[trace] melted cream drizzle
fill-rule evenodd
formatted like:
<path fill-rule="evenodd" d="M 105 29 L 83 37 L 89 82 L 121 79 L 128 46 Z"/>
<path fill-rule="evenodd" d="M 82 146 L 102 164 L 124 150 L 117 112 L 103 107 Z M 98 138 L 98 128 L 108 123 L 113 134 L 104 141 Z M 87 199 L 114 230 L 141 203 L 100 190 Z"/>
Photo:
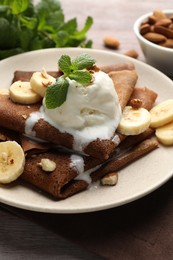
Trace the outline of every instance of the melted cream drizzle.
<path fill-rule="evenodd" d="M 84 148 L 91 142 L 99 138 L 104 140 L 105 139 L 110 139 L 110 137 L 114 135 L 114 136 L 111 140 L 117 144 L 119 144 L 120 140 L 117 134 L 113 135 L 115 131 L 114 127 L 108 125 L 104 125 L 92 127 L 86 127 L 83 131 L 71 129 L 66 129 L 62 128 L 62 126 L 56 124 L 44 113 L 44 109 L 42 105 L 39 110 L 40 111 L 32 112 L 28 117 L 25 122 L 25 133 L 26 135 L 35 137 L 36 135 L 35 131 L 33 129 L 36 123 L 41 119 L 42 119 L 57 129 L 62 133 L 67 133 L 72 135 L 73 137 L 73 145 L 72 150 L 77 151 L 83 152 Z"/>
<path fill-rule="evenodd" d="M 101 164 L 86 171 L 84 171 L 84 161 L 83 157 L 80 157 L 82 156 L 72 154 L 71 156 L 71 160 L 70 167 L 74 167 L 77 171 L 78 175 L 75 179 L 76 180 L 82 180 L 88 183 L 89 184 L 93 183 L 92 182 L 92 178 L 91 180 L 90 174 L 95 171 L 101 167 Z"/>
<path fill-rule="evenodd" d="M 42 106 L 39 111 L 33 112 L 32 112 L 26 120 L 25 123 L 25 134 L 29 136 L 36 136 L 36 134 L 34 130 L 33 129 L 35 125 L 40 119 L 44 119 L 44 115 L 42 111 L 43 111 Z"/>

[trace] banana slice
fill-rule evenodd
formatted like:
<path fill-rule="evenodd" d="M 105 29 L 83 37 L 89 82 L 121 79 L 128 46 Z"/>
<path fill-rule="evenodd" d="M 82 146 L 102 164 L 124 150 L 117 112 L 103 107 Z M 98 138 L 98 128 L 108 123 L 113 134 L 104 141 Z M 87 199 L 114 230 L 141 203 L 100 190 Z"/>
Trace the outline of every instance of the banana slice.
<path fill-rule="evenodd" d="M 172 121 L 173 121 L 173 99 L 169 99 L 169 100 L 164 101 L 160 103 L 154 107 L 150 110 L 151 116 L 151 122 L 150 126 L 153 128 L 157 128 L 162 126 Z"/>
<path fill-rule="evenodd" d="M 17 142 L 13 141 L 6 141 L 0 143 L 0 183 L 9 183 L 17 179 L 23 172 L 25 164 L 25 156 L 23 150 L 19 144 Z"/>
<path fill-rule="evenodd" d="M 149 111 L 143 108 L 134 109 L 132 106 L 126 106 L 124 110 L 123 111 L 122 118 L 117 129 L 117 131 L 125 135 L 137 135 L 143 132 L 149 127 L 151 118 Z"/>
<path fill-rule="evenodd" d="M 32 90 L 30 83 L 30 82 L 15 81 L 10 87 L 9 92 L 10 97 L 12 101 L 17 103 L 24 104 L 28 105 L 36 103 L 42 99 L 42 97 Z"/>
<path fill-rule="evenodd" d="M 173 122 L 172 122 L 170 123 L 169 123 L 163 126 L 156 129 L 155 134 L 159 141 L 161 143 L 168 146 L 169 145 L 173 145 Z"/>
<path fill-rule="evenodd" d="M 46 69 L 43 69 L 42 72 L 37 72 L 33 73 L 33 74 L 30 80 L 31 86 L 33 90 L 41 96 L 44 97 L 46 92 L 47 87 L 52 84 L 55 83 L 56 79 L 50 75 L 44 70 Z"/>
<path fill-rule="evenodd" d="M 9 95 L 9 90 L 4 88 L 0 88 L 0 95 Z"/>

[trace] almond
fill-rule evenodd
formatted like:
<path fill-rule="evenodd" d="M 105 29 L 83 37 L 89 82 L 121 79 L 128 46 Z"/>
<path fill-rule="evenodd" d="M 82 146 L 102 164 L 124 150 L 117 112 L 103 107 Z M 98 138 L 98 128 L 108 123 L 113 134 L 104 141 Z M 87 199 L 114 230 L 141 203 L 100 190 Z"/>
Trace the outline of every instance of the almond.
<path fill-rule="evenodd" d="M 156 25 L 155 27 L 154 25 L 154 31 L 159 34 L 161 34 L 166 37 L 169 38 L 173 39 L 173 31 L 171 29 L 161 26 Z"/>
<path fill-rule="evenodd" d="M 173 15 L 172 15 L 168 17 L 170 18 L 168 19 L 172 20 L 173 23 Z"/>
<path fill-rule="evenodd" d="M 167 18 L 163 18 L 165 19 L 160 19 L 162 20 L 157 21 L 155 25 L 166 27 L 167 27 L 172 24 L 172 20 Z"/>
<path fill-rule="evenodd" d="M 160 44 L 161 46 L 169 48 L 173 48 L 173 39 L 167 39 L 165 42 Z"/>
<path fill-rule="evenodd" d="M 171 23 L 168 28 L 172 30 L 173 30 L 173 23 Z"/>
<path fill-rule="evenodd" d="M 161 11 L 163 10 L 154 10 L 153 13 L 154 18 L 155 17 L 157 21 L 160 20 L 164 19 L 165 17 L 166 19 L 166 15 Z"/>
<path fill-rule="evenodd" d="M 142 24 L 140 28 L 140 32 L 142 35 L 147 33 L 151 31 L 151 28 L 149 24 L 147 23 L 143 24 Z"/>
<path fill-rule="evenodd" d="M 151 25 L 155 24 L 157 20 L 155 16 L 152 15 L 148 17 L 148 23 Z"/>
<path fill-rule="evenodd" d="M 173 48 L 172 46 L 173 34 L 173 15 L 166 16 L 163 12 L 162 10 L 154 10 L 152 15 L 149 16 L 148 19 L 141 23 L 140 28 L 139 30 L 141 35 L 148 40 L 156 44 L 169 48 Z"/>
<path fill-rule="evenodd" d="M 148 33 L 142 36 L 145 36 L 143 37 L 150 41 L 154 43 L 158 43 L 165 42 L 166 41 L 166 37 L 163 35 L 158 33 L 150 32 Z"/>
<path fill-rule="evenodd" d="M 106 36 L 103 40 L 105 46 L 112 49 L 117 49 L 119 47 L 120 43 L 120 41 L 116 38 L 112 36 Z"/>
<path fill-rule="evenodd" d="M 127 51 L 123 54 L 125 55 L 136 59 L 137 57 L 138 59 L 138 54 L 136 50 L 132 49 Z"/>

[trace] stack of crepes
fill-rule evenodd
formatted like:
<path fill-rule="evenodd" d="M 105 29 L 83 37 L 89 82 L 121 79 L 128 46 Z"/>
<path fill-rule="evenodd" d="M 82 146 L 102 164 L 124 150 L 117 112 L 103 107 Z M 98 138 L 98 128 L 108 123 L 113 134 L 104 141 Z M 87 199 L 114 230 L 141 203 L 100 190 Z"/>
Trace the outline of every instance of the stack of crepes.
<path fill-rule="evenodd" d="M 66 132 L 61 131 L 50 124 L 41 117 L 33 126 L 35 137 L 34 142 L 26 133 L 26 127 L 25 122 L 30 117 L 31 113 L 39 111 L 41 103 L 30 105 L 23 105 L 15 103 L 10 99 L 8 94 L 0 94 L 0 141 L 15 140 L 22 146 L 26 156 L 26 161 L 24 171 L 20 177 L 23 180 L 35 186 L 44 192 L 44 195 L 48 194 L 57 199 L 64 199 L 88 188 L 92 182 L 98 181 L 108 174 L 113 172 L 117 172 L 118 170 L 158 147 L 157 141 L 152 138 L 153 130 L 149 128 L 144 132 L 135 136 L 126 136 L 117 132 L 109 139 L 103 139 L 97 138 L 81 148 L 74 151 L 73 136 Z M 99 68 L 109 75 L 113 82 L 117 93 L 122 111 L 133 99 L 142 100 L 142 107 L 150 110 L 155 102 L 157 94 L 147 87 L 136 87 L 138 76 L 132 63 L 118 64 Z M 18 80 L 25 81 L 29 81 L 34 72 L 16 71 L 14 74 L 13 82 Z M 51 172 L 44 171 L 40 165 L 41 159 L 48 159 L 56 163 L 56 168 Z M 61 74 L 58 72 L 47 72 L 57 78 Z"/>

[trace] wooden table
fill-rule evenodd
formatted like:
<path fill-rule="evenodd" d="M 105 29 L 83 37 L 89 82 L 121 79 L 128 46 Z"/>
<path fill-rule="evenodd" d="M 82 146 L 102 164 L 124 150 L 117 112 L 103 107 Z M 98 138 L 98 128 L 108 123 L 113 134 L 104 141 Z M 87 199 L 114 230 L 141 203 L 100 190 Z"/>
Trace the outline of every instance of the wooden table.
<path fill-rule="evenodd" d="M 164 260 L 168 260 L 173 258 L 171 249 L 160 242 L 160 247 L 155 247 L 156 251 L 155 255 L 151 256 L 152 248 L 156 246 L 156 243 L 159 239 L 159 232 L 163 231 L 161 225 L 166 221 L 170 221 L 170 231 L 167 235 L 173 244 L 171 213 L 173 197 L 172 181 L 171 181 L 158 191 L 156 191 L 149 197 L 139 202 L 137 202 L 124 208 L 110 210 L 101 213 L 88 215 L 88 223 L 97 223 L 97 216 L 99 217 L 100 222 L 97 224 L 95 229 L 89 231 L 85 230 L 86 234 L 86 241 L 85 235 L 78 231 L 75 236 L 70 233 L 75 231 L 71 226 L 76 225 L 81 221 L 85 221 L 83 224 L 87 223 L 87 217 L 82 215 L 74 216 L 57 216 L 57 224 L 56 221 L 56 216 L 27 212 L 20 210 L 16 212 L 14 208 L 10 207 L 4 208 L 4 206 L 0 208 L 0 259 L 8 260 L 15 259 L 103 259 L 102 256 L 106 257 L 109 255 L 110 259 L 120 259 L 124 260 L 125 251 L 132 252 L 127 259 L 136 259 L 136 255 L 140 256 L 140 250 L 145 249 L 145 252 L 140 259 L 160 259 L 158 252 L 162 256 L 165 254 Z M 99 0 L 70 0 L 62 0 L 62 5 L 66 18 L 78 17 L 79 27 L 83 25 L 85 19 L 88 15 L 92 16 L 94 20 L 94 24 L 87 36 L 93 40 L 93 48 L 100 49 L 106 49 L 103 45 L 103 38 L 107 35 L 112 35 L 118 38 L 121 43 L 120 48 L 113 52 L 123 53 L 127 50 L 134 49 L 139 53 L 139 60 L 145 61 L 136 38 L 133 32 L 133 25 L 136 19 L 141 15 L 156 9 L 172 9 L 172 1 L 164 0 L 151 1 L 149 0 L 109 0 L 105 1 Z M 120 225 L 124 224 L 121 230 L 115 220 L 114 223 L 117 229 L 116 237 L 118 241 L 113 241 L 113 235 L 107 239 L 106 250 L 109 250 L 109 244 L 114 243 L 123 251 L 120 253 L 117 248 L 111 256 L 101 248 L 102 244 L 101 237 L 109 233 L 103 225 L 100 219 L 105 215 L 105 221 L 112 222 L 111 214 L 116 214 L 120 220 L 123 213 L 130 215 L 130 222 L 123 217 L 120 221 Z M 145 223 L 142 220 L 140 212 L 144 212 L 145 209 L 150 211 Z M 137 227 L 133 230 L 132 225 L 136 218 L 136 214 L 140 214 L 140 220 Z M 152 218 L 156 218 L 157 225 L 157 230 L 152 230 Z M 149 238 L 149 230 L 155 233 L 154 239 Z M 146 228 L 142 236 L 140 230 L 141 228 L 140 223 Z M 157 212 L 152 210 L 158 200 Z M 143 237 L 145 237 L 146 247 L 143 246 L 144 241 Z M 133 242 L 131 238 L 129 234 L 133 234 Z M 150 209 L 147 203 L 152 203 Z M 60 222 L 67 224 L 63 227 Z M 101 231 L 101 227 L 103 227 L 104 235 Z M 89 238 L 92 239 L 93 244 L 90 243 Z M 139 245 L 135 252 L 135 245 Z M 51 222 L 56 226 L 52 228 Z M 87 251 L 85 247 L 92 251 L 92 252 Z M 163 202 L 164 207 L 160 207 Z M 80 247 L 80 238 L 82 242 Z M 129 237 L 129 243 L 126 242 Z M 148 233 L 148 241 L 146 238 Z M 96 253 L 101 254 L 96 256 Z M 125 246 L 123 249 L 123 242 Z M 118 257 L 116 258 L 116 251 Z"/>

